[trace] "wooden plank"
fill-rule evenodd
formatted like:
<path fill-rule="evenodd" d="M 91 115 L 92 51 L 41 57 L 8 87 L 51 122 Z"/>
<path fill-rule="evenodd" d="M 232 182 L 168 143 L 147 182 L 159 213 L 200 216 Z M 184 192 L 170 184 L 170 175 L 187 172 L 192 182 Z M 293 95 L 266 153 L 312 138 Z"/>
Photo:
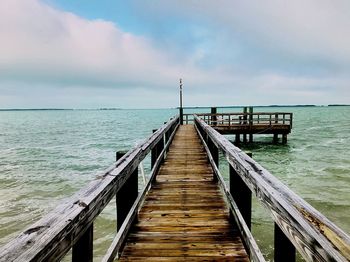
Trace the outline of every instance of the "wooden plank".
<path fill-rule="evenodd" d="M 213 256 L 207 257 L 203 256 L 199 257 L 191 257 L 187 256 L 185 257 L 176 257 L 176 260 L 172 257 L 133 257 L 123 258 L 119 261 L 136 261 L 134 262 L 141 261 L 162 262 L 167 261 L 177 261 L 196 262 L 210 261 L 223 262 L 232 261 L 232 259 L 223 257 L 221 256 Z M 245 257 L 242 258 L 236 257 L 234 261 L 237 262 L 247 261 Z"/>
<path fill-rule="evenodd" d="M 230 164 L 241 177 L 246 184 L 262 203 L 271 213 L 273 219 L 306 260 L 311 261 L 346 261 L 350 260 L 350 237 L 343 231 L 330 221 L 323 215 L 297 195 L 260 165 L 249 157 L 242 151 L 212 128 L 195 116 L 196 124 L 201 128 L 203 133 L 207 134 L 225 154 Z"/>
<path fill-rule="evenodd" d="M 216 182 L 213 182 L 213 171 L 207 161 L 207 157 L 193 126 L 180 126 L 168 153 L 167 157 L 157 176 L 156 181 L 150 190 L 139 213 L 138 221 L 133 227 L 119 261 L 137 260 L 139 258 L 144 261 L 161 261 L 167 257 L 166 261 L 180 261 L 184 258 L 188 261 L 226 261 L 230 260 L 241 261 L 248 261 L 248 256 L 245 250 L 238 231 L 229 221 L 229 213 Z M 189 180 L 183 180 L 187 176 L 191 176 Z M 197 149 L 200 154 L 193 154 Z M 191 153 L 187 153 L 187 149 L 191 149 Z M 172 171 L 176 168 L 175 176 Z M 191 172 L 187 172 L 190 166 Z M 208 175 L 212 177 L 208 181 Z"/>

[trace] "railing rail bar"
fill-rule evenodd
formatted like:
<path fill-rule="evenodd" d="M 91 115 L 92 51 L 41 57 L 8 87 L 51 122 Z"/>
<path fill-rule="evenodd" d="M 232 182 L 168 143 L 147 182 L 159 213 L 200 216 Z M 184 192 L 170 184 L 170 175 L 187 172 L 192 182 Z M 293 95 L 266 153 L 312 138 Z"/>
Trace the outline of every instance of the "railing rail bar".
<path fill-rule="evenodd" d="M 197 126 L 195 125 L 198 134 L 204 146 L 209 159 L 209 161 L 218 180 L 221 188 L 226 196 L 227 202 L 232 213 L 239 230 L 242 236 L 242 239 L 249 255 L 250 259 L 255 262 L 264 262 L 266 261 L 263 256 L 258 246 L 247 225 L 234 200 L 216 164 L 209 149 L 207 144 L 204 139 Z"/>
<path fill-rule="evenodd" d="M 157 159 L 153 168 L 152 168 L 150 177 L 146 185 L 143 190 L 139 194 L 123 223 L 120 229 L 114 239 L 107 252 L 101 262 L 109 262 L 113 261 L 116 256 L 119 252 L 119 250 L 123 245 L 129 231 L 141 205 L 143 204 L 144 198 L 149 190 L 154 179 L 158 172 L 159 167 L 162 162 L 164 156 L 172 141 L 179 126 L 179 124 L 177 124 L 168 141 L 164 148 L 161 152 Z"/>

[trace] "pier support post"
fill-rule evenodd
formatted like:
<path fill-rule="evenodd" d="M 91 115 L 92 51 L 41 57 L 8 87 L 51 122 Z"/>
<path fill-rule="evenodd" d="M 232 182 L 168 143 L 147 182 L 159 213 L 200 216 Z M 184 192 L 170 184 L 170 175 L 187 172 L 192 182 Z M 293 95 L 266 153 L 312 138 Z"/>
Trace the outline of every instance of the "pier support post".
<path fill-rule="evenodd" d="M 252 193 L 245 183 L 244 182 L 231 165 L 229 165 L 230 171 L 229 180 L 230 188 L 230 192 L 240 211 L 249 229 L 251 229 L 251 224 L 252 202 Z M 252 157 L 252 153 L 246 153 L 251 157 Z"/>
<path fill-rule="evenodd" d="M 216 115 L 212 115 L 211 118 L 211 125 L 216 126 L 217 124 L 217 117 Z M 215 107 L 211 107 L 211 114 L 217 114 L 217 108 Z"/>
<path fill-rule="evenodd" d="M 247 123 L 247 114 L 246 116 L 247 112 L 247 107 L 244 107 L 243 110 L 244 115 L 243 117 L 243 121 L 244 119 L 243 124 L 246 125 Z M 247 143 L 247 135 L 245 132 L 243 135 L 243 143 Z"/>
<path fill-rule="evenodd" d="M 164 148 L 165 143 L 164 142 L 164 136 L 153 148 L 151 151 L 151 168 L 153 168 L 158 158 L 158 157 Z M 153 132 L 153 133 L 157 131 L 157 129 L 155 129 L 151 131 Z M 163 157 L 162 162 L 164 159 Z"/>
<path fill-rule="evenodd" d="M 238 144 L 236 145 L 240 144 L 240 134 L 238 133 L 236 133 L 235 138 L 235 144 Z"/>
<path fill-rule="evenodd" d="M 278 143 L 278 134 L 276 133 L 274 134 L 273 135 L 273 143 L 276 144 Z"/>
<path fill-rule="evenodd" d="M 210 153 L 211 154 L 215 164 L 217 167 L 218 169 L 219 167 L 219 151 L 215 144 L 213 142 L 209 136 L 208 139 L 207 143 Z M 216 181 L 217 181 L 217 178 L 214 172 L 213 175 L 213 180 Z"/>
<path fill-rule="evenodd" d="M 72 262 L 92 262 L 93 260 L 93 225 L 92 223 L 81 237 L 75 244 L 72 249 Z"/>
<path fill-rule="evenodd" d="M 282 144 L 286 144 L 287 142 L 287 134 L 282 134 Z"/>
<path fill-rule="evenodd" d="M 296 249 L 276 223 L 274 225 L 274 261 L 277 262 L 295 262 L 296 256 Z"/>
<path fill-rule="evenodd" d="M 212 141 L 210 137 L 209 137 L 208 141 L 208 145 L 210 152 L 217 167 L 219 167 L 219 151 L 215 144 Z"/>
<path fill-rule="evenodd" d="M 156 146 L 152 148 L 151 153 L 151 169 L 152 169 L 158 157 L 158 147 L 156 144 Z M 158 130 L 156 129 L 154 129 L 153 128 L 152 133 L 154 133 Z"/>
<path fill-rule="evenodd" d="M 122 187 L 117 193 L 116 197 L 117 217 L 117 230 L 119 230 L 125 219 L 136 199 L 138 195 L 138 168 L 136 168 Z M 124 154 L 125 156 L 125 152 L 117 152 L 116 155 L 116 160 L 119 160 Z"/>
<path fill-rule="evenodd" d="M 253 126 L 253 107 L 249 107 L 249 131 L 250 129 L 249 133 L 250 131 L 249 136 L 249 142 L 252 143 L 253 141 L 252 124 Z"/>

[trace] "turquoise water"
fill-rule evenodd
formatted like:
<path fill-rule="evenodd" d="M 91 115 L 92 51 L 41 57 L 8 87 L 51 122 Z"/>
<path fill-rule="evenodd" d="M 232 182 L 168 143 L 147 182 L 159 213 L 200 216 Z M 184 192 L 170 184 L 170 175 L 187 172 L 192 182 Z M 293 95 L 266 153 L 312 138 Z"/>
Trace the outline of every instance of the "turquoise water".
<path fill-rule="evenodd" d="M 5 243 L 56 206 L 61 200 L 73 194 L 94 178 L 96 174 L 111 165 L 115 159 L 115 151 L 129 149 L 137 143 L 142 141 L 164 122 L 177 113 L 177 110 L 166 109 L 162 110 L 110 110 L 26 111 L 0 111 L 0 246 Z M 254 144 L 242 148 L 253 152 L 253 157 L 272 173 L 349 234 L 350 226 L 350 107 L 296 107 L 294 108 L 255 108 L 255 111 L 285 111 L 294 113 L 294 120 L 292 134 L 288 136 L 288 145 L 271 145 L 272 136 L 259 136 Z M 106 243 L 112 239 L 115 220 L 115 206 L 112 202 L 95 224 L 95 252 L 98 258 L 106 247 Z M 271 257 L 271 218 L 258 204 L 254 201 L 253 231 L 257 236 L 267 255 Z M 242 111 L 239 109 L 220 109 L 217 111 Z"/>

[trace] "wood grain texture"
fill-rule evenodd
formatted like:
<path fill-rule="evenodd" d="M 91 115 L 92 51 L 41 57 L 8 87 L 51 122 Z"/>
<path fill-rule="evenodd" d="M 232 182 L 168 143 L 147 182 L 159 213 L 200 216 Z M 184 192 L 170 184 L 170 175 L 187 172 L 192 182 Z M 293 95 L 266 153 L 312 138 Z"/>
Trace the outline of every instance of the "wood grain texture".
<path fill-rule="evenodd" d="M 274 221 L 293 244 L 303 257 L 308 261 L 350 261 L 350 237 L 343 231 L 286 186 L 255 161 L 248 156 L 241 150 L 233 145 L 230 141 L 208 125 L 198 117 L 195 116 L 195 121 L 198 128 L 203 135 L 210 137 L 217 147 L 223 151 L 229 163 L 250 189 L 267 209 L 269 210 Z"/>
<path fill-rule="evenodd" d="M 120 261 L 250 261 L 239 236 L 239 231 L 229 222 L 229 212 L 225 204 L 217 183 L 213 182 L 213 171 L 207 160 L 205 152 L 193 126 L 180 126 L 171 146 L 166 159 L 160 169 L 153 186 L 150 190 L 140 211 L 138 221 L 132 228 L 121 256 Z"/>

